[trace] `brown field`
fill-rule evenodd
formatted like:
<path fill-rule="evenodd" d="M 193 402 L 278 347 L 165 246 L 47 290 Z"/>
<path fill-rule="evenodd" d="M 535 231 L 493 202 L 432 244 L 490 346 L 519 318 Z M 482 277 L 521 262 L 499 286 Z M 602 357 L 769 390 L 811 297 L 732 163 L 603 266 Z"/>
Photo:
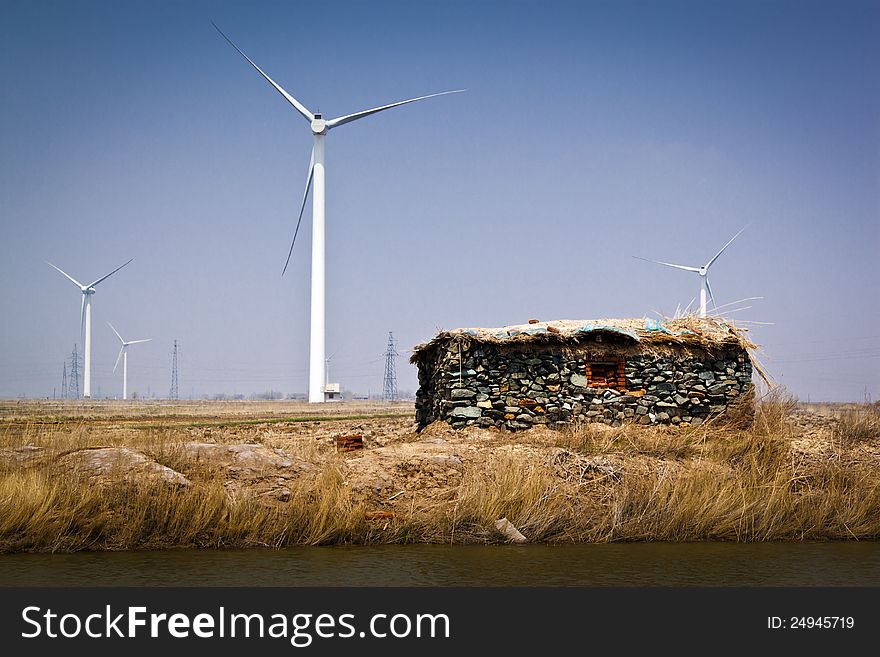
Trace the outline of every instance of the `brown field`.
<path fill-rule="evenodd" d="M 295 544 L 441 542 L 450 543 L 505 542 L 495 523 L 505 517 L 531 542 L 843 540 L 880 539 L 880 408 L 877 404 L 802 405 L 778 392 L 758 404 L 753 423 L 745 416 L 689 428 L 587 425 L 556 431 L 540 427 L 517 434 L 473 428 L 456 432 L 438 423 L 417 434 L 412 403 L 349 402 L 316 406 L 291 402 L 0 402 L 0 551 L 53 551 L 265 546 L 278 547 Z M 364 448 L 346 452 L 336 451 L 336 436 L 361 435 Z"/>

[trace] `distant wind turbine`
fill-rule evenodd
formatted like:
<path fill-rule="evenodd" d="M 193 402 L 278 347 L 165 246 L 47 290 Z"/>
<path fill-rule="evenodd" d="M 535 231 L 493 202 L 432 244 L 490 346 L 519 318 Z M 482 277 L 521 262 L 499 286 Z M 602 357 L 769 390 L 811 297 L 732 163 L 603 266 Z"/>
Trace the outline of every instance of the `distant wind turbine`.
<path fill-rule="evenodd" d="M 314 186 L 312 209 L 311 295 L 310 354 L 309 385 L 309 403 L 323 402 L 325 398 L 322 383 L 325 353 L 325 151 L 324 138 L 329 130 L 394 107 L 434 97 L 466 91 L 462 89 L 431 94 L 397 102 L 327 120 L 320 114 L 313 113 L 276 83 L 243 52 L 212 22 L 219 33 L 271 86 L 283 96 L 310 125 L 313 136 L 313 145 L 304 194 L 294 234 L 282 275 L 288 266 L 300 225 L 310 188 Z"/>
<path fill-rule="evenodd" d="M 121 357 L 123 361 L 123 400 L 127 400 L 127 366 L 128 346 L 135 344 L 149 342 L 152 338 L 139 340 L 125 341 L 113 325 L 107 322 L 110 327 L 119 339 L 121 343 L 121 347 L 115 364 L 113 370 L 115 374 Z"/>
<path fill-rule="evenodd" d="M 695 267 L 676 264 L 653 260 L 636 256 L 632 256 L 635 258 L 687 271 L 699 273 L 700 279 L 700 317 L 707 317 L 707 292 L 712 301 L 714 307 L 715 301 L 708 278 L 708 271 L 711 266 L 726 249 L 748 226 L 745 226 L 732 238 L 704 265 L 700 267 Z"/>
<path fill-rule="evenodd" d="M 325 386 L 330 383 L 329 372 L 329 361 L 339 352 L 335 352 L 329 356 L 325 358 Z"/>
<path fill-rule="evenodd" d="M 82 293 L 81 314 L 81 339 L 84 343 L 84 387 L 83 398 L 90 398 L 90 390 L 91 374 L 90 370 L 91 348 L 91 296 L 95 294 L 95 287 L 100 283 L 130 263 L 133 258 L 104 276 L 85 286 L 49 261 L 43 261 L 59 272 L 79 287 Z"/>

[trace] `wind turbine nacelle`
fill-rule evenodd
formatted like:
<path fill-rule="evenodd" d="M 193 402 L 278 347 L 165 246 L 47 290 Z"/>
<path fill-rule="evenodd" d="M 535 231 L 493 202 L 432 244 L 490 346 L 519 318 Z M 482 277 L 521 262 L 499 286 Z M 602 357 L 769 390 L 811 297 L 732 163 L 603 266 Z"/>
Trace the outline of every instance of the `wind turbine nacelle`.
<path fill-rule="evenodd" d="M 82 291 L 84 294 L 91 295 L 96 293 L 96 289 L 94 287 L 90 287 Z"/>
<path fill-rule="evenodd" d="M 326 121 L 319 115 L 315 115 L 315 118 L 311 122 L 311 128 L 314 134 L 325 134 L 327 130 Z"/>

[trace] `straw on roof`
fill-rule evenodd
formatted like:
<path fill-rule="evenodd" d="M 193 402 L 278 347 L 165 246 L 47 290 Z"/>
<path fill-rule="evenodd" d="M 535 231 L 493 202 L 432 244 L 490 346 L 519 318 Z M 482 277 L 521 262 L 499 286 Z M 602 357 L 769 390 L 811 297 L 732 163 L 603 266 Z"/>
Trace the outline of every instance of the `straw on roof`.
<path fill-rule="evenodd" d="M 745 329 L 737 327 L 730 321 L 712 317 L 702 318 L 692 315 L 659 321 L 650 318 L 636 319 L 564 320 L 515 325 L 497 328 L 462 328 L 441 332 L 430 341 L 416 346 L 413 351 L 411 362 L 417 363 L 437 346 L 450 341 L 467 343 L 490 344 L 507 344 L 554 343 L 574 345 L 594 335 L 603 333 L 620 335 L 641 346 L 689 347 L 710 350 L 728 346 L 741 348 L 750 352 L 758 347 L 745 336 Z"/>

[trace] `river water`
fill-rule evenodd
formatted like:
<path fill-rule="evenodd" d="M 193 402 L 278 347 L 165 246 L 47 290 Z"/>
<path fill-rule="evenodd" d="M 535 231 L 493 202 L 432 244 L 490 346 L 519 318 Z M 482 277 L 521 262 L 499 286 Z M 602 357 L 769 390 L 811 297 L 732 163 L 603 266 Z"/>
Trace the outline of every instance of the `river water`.
<path fill-rule="evenodd" d="M 824 586 L 880 586 L 880 542 L 839 542 L 827 543 L 655 543 L 501 546 L 399 545 L 375 546 L 294 547 L 277 550 L 247 550 L 227 551 L 189 550 L 142 552 L 83 552 L 71 554 L 0 554 L 0 586 Z"/>

